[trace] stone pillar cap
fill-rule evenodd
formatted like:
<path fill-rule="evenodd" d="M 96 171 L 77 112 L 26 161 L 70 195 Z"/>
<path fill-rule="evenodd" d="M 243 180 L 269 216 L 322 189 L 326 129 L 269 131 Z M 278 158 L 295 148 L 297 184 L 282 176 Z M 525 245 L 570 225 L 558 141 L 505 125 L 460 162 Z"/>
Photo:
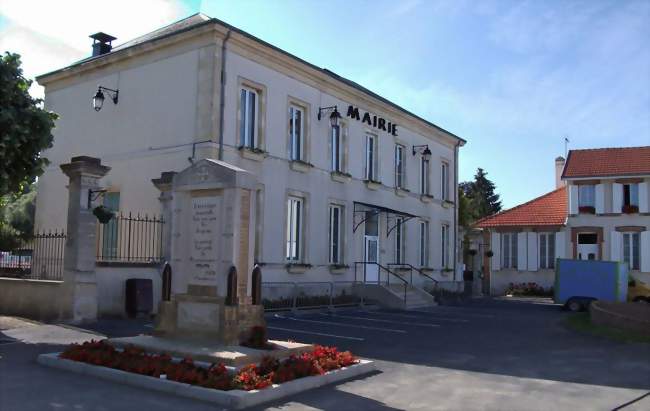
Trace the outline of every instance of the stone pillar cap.
<path fill-rule="evenodd" d="M 108 173 L 112 168 L 101 164 L 101 160 L 98 158 L 87 156 L 77 156 L 71 158 L 71 163 L 60 164 L 61 171 L 69 177 L 80 174 L 91 175 L 97 177 L 102 177 Z"/>
<path fill-rule="evenodd" d="M 167 172 L 162 172 L 160 177 L 155 179 L 151 180 L 154 185 L 161 191 L 168 191 L 171 187 L 173 179 L 177 172 L 173 171 L 165 171 Z"/>

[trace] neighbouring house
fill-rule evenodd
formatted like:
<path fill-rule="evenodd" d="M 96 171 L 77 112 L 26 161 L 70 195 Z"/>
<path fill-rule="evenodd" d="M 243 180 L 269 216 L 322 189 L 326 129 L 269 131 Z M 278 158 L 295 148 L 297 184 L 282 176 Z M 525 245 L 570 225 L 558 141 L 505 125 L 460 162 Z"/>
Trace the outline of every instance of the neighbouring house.
<path fill-rule="evenodd" d="M 474 237 L 470 247 L 480 251 L 484 281 L 484 292 L 496 295 L 502 294 L 510 284 L 534 282 L 545 288 L 553 287 L 555 260 L 561 258 L 621 261 L 628 264 L 631 274 L 644 281 L 650 281 L 650 146 L 634 147 L 570 150 L 566 160 L 559 156 L 555 161 L 556 189 L 530 201 L 478 221 L 474 227 L 482 233 Z"/>
<path fill-rule="evenodd" d="M 309 63 L 217 19 L 198 14 L 113 48 L 114 37 L 101 33 L 94 34 L 93 56 L 37 78 L 45 88 L 45 107 L 59 114 L 53 147 L 43 154 L 52 162 L 39 181 L 35 223 L 40 230 L 66 226 L 66 179 L 58 166 L 81 154 L 98 158 L 112 170 L 100 181 L 107 191 L 96 200 L 124 216 L 99 229 L 97 249 L 100 279 L 113 291 L 99 298 L 117 314 L 122 308 L 124 278 L 134 276 L 152 278 L 156 291 L 160 286 L 159 263 L 165 259 L 173 264 L 174 256 L 160 254 L 161 221 L 140 223 L 141 217 L 160 214 L 159 192 L 152 181 L 206 159 L 218 159 L 254 174 L 263 185 L 254 199 L 257 208 L 254 259 L 264 272 L 265 283 L 291 283 L 385 281 L 398 266 L 406 266 L 415 284 L 428 279 L 462 282 L 458 253 L 456 200 L 459 149 L 466 141 L 355 83 Z M 153 237 L 142 229 L 153 224 Z M 131 231 L 143 231 L 134 237 Z"/>

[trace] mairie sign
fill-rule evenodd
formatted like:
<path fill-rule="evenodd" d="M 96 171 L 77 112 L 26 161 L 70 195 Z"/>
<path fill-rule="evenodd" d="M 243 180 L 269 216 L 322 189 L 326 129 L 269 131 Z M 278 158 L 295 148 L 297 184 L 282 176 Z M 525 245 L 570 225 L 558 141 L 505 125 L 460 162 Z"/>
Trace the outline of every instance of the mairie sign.
<path fill-rule="evenodd" d="M 391 122 L 381 117 L 376 115 L 372 115 L 368 112 L 365 112 L 363 116 L 361 116 L 358 107 L 354 107 L 353 105 L 349 105 L 347 112 L 347 117 L 353 118 L 357 120 L 367 124 L 372 127 L 385 131 L 394 136 L 397 136 L 397 124 Z"/>

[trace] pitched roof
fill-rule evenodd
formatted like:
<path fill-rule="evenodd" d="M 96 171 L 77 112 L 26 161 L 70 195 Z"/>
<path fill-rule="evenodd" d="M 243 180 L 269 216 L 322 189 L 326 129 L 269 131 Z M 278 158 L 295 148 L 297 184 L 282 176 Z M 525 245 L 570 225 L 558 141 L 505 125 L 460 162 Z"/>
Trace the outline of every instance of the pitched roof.
<path fill-rule="evenodd" d="M 92 61 L 127 50 L 138 45 L 177 35 L 209 24 L 218 24 L 225 27 L 262 45 L 277 51 L 330 77 L 375 98 L 388 105 L 458 140 L 461 146 L 465 144 L 466 140 L 409 111 L 395 103 L 381 96 L 353 81 L 338 75 L 330 70 L 316 66 L 296 56 L 221 20 L 213 18 L 201 13 L 197 13 L 169 25 L 114 47 L 109 53 L 89 57 L 76 62 L 66 67 L 36 76 L 37 81 L 61 72 L 67 71 Z"/>
<path fill-rule="evenodd" d="M 549 193 L 543 195 L 532 200 L 512 208 L 482 219 L 474 224 L 475 227 L 483 228 L 513 226 L 555 226 L 565 224 L 567 216 L 567 191 L 565 187 L 561 187 Z"/>
<path fill-rule="evenodd" d="M 650 175 L 650 146 L 636 147 L 606 148 L 592 149 L 570 150 L 563 173 L 561 178 L 603 177 L 633 175 Z"/>

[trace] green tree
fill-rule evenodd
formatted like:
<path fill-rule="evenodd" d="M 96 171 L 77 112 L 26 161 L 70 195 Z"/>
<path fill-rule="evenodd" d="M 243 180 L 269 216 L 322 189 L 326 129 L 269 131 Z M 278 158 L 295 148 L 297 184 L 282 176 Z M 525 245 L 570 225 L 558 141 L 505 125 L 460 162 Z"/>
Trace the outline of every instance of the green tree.
<path fill-rule="evenodd" d="M 467 206 L 470 211 L 468 212 L 472 219 L 480 219 L 499 212 L 502 208 L 499 194 L 495 194 L 495 184 L 487 178 L 487 173 L 482 168 L 478 168 L 473 181 L 459 183 L 459 190 L 462 191 L 468 202 Z M 458 205 L 460 209 L 461 204 Z"/>
<path fill-rule="evenodd" d="M 4 56 L 0 56 L 0 196 L 12 193 L 21 193 L 26 185 L 32 184 L 48 164 L 47 160 L 40 155 L 43 150 L 52 146 L 53 137 L 51 132 L 54 126 L 57 115 L 42 108 L 42 100 L 31 97 L 29 91 L 32 81 L 24 78 L 19 55 L 7 52 Z"/>
<path fill-rule="evenodd" d="M 16 247 L 20 244 L 20 240 L 27 239 L 33 234 L 34 226 L 36 191 L 36 184 L 25 187 L 24 192 L 20 194 L 10 194 L 0 197 L 0 250 L 10 250 Z"/>

